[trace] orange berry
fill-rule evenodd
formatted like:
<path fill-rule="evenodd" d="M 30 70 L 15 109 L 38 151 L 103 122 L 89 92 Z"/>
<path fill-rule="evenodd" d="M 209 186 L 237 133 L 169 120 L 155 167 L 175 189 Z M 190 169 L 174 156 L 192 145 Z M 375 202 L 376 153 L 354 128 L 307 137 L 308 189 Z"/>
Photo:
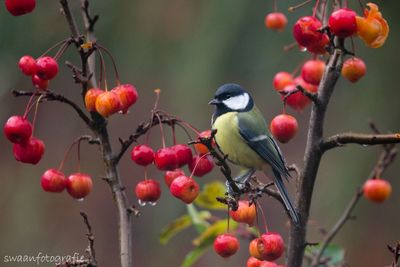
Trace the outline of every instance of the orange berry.
<path fill-rule="evenodd" d="M 98 88 L 91 88 L 86 92 L 84 102 L 85 100 L 85 106 L 88 111 L 93 112 L 91 111 L 96 111 L 96 100 L 98 96 L 104 92 L 104 91 Z"/>
<path fill-rule="evenodd" d="M 118 96 L 116 93 L 109 91 L 105 91 L 97 97 L 95 104 L 96 110 L 100 115 L 104 117 L 108 117 L 113 114 L 119 111 L 121 107 L 120 101 Z"/>
<path fill-rule="evenodd" d="M 380 203 L 386 200 L 391 194 L 392 189 L 391 185 L 388 181 L 378 178 L 374 179 L 371 179 L 365 182 L 364 186 L 363 187 L 363 193 L 365 198 L 371 201 L 375 202 Z"/>

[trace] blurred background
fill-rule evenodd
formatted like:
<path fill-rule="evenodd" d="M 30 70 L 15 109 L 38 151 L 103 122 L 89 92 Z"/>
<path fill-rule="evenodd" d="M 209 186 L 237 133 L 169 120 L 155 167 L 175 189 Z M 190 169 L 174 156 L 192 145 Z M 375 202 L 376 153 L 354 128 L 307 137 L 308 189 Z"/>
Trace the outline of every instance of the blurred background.
<path fill-rule="evenodd" d="M 115 150 L 119 148 L 118 137 L 127 137 L 141 121 L 147 119 L 154 100 L 154 88 L 162 88 L 160 107 L 203 129 L 209 129 L 212 109 L 207 103 L 221 84 L 228 82 L 240 83 L 252 93 L 268 121 L 281 112 L 282 105 L 278 95 L 272 88 L 272 78 L 277 71 L 292 71 L 309 55 L 295 50 L 284 52 L 282 47 L 293 42 L 291 27 L 300 15 L 312 14 L 310 5 L 288 15 L 289 24 L 284 33 L 278 33 L 267 30 L 264 25 L 264 16 L 272 10 L 272 0 L 160 0 L 144 1 L 132 0 L 128 1 L 91 1 L 93 12 L 101 16 L 95 28 L 98 42 L 111 50 L 117 62 L 122 82 L 135 84 L 141 97 L 127 116 L 113 116 L 109 123 L 111 136 Z M 35 134 L 46 142 L 46 152 L 41 162 L 36 166 L 20 164 L 14 160 L 10 143 L 2 136 L 0 140 L 0 168 L 1 172 L 0 209 L 2 216 L 0 223 L 0 257 L 25 254 L 71 255 L 75 252 L 83 254 L 87 244 L 85 227 L 79 214 L 80 209 L 86 211 L 93 227 L 97 257 L 100 266 L 117 266 L 119 262 L 116 209 L 107 185 L 100 178 L 105 173 L 98 148 L 84 143 L 82 147 L 82 171 L 91 174 L 95 181 L 92 193 L 82 202 L 75 201 L 67 193 L 53 194 L 43 192 L 40 186 L 40 177 L 46 169 L 58 166 L 69 146 L 75 138 L 89 131 L 68 106 L 52 102 L 40 105 Z M 378 1 L 379 8 L 389 23 L 391 32 L 385 45 L 380 49 L 368 49 L 356 37 L 356 53 L 367 63 L 367 75 L 354 85 L 341 78 L 332 99 L 326 120 L 325 135 L 331 135 L 340 132 L 369 132 L 368 121 L 373 120 L 382 131 L 398 132 L 400 119 L 398 75 L 399 67 L 400 22 L 398 1 Z M 12 97 L 11 89 L 32 90 L 31 80 L 18 71 L 17 62 L 22 55 L 29 54 L 37 57 L 55 43 L 69 36 L 68 26 L 59 11 L 58 1 L 39 0 L 33 13 L 20 17 L 12 17 L 2 5 L 0 11 L 0 79 L 2 83 L 0 94 L 0 117 L 3 124 L 10 115 L 23 113 L 28 99 Z M 385 203 L 378 205 L 362 199 L 354 212 L 356 219 L 348 222 L 333 241 L 346 249 L 346 260 L 350 266 L 376 267 L 390 264 L 392 258 L 385 246 L 400 240 L 400 182 L 399 177 L 400 167 L 398 159 L 383 176 L 392 182 L 393 194 Z M 323 157 L 315 189 L 307 241 L 317 242 L 322 239 L 320 228 L 330 229 L 374 166 L 381 148 L 351 145 L 328 152 Z M 170 195 L 163 182 L 163 194 L 157 206 L 140 208 L 143 215 L 133 220 L 134 266 L 179 266 L 185 254 L 193 248 L 191 241 L 197 236 L 193 228 L 176 237 L 166 246 L 158 244 L 158 236 L 162 227 L 186 212 L 186 207 Z M 302 113 L 289 110 L 299 121 L 299 134 L 289 143 L 281 146 L 288 162 L 302 165 L 309 112 L 308 108 Z M 144 177 L 143 169 L 132 163 L 128 152 L 121 161 L 120 169 L 130 202 L 137 203 L 133 190 L 135 184 Z M 240 252 L 227 260 L 223 260 L 211 250 L 194 266 L 246 266 L 248 240 L 242 240 Z M 50 85 L 51 89 L 81 103 L 79 86 L 73 83 L 69 69 L 61 64 L 60 74 Z M 270 229 L 287 236 L 286 218 L 280 205 L 270 198 L 265 198 L 264 209 Z M 76 153 L 71 153 L 64 170 L 68 173 L 76 172 Z M 214 180 L 224 180 L 216 169 L 212 174 L 198 179 L 201 184 Z M 61 60 L 79 63 L 75 50 L 71 47 Z M 155 149 L 162 144 L 158 130 L 154 128 L 150 143 Z M 278 1 L 279 10 L 287 14 L 287 8 L 300 1 Z M 111 63 L 107 60 L 109 87 L 115 86 Z M 162 180 L 162 173 L 151 167 L 149 173 L 151 177 Z M 70 1 L 73 11 L 79 16 L 79 1 Z M 350 6 L 362 14 L 357 1 L 349 1 Z M 31 265 L 3 263 L 2 266 L 27 266 Z M 179 132 L 179 141 L 186 142 L 183 134 Z M 168 136 L 168 145 L 173 143 Z M 216 215 L 226 217 L 223 212 Z"/>

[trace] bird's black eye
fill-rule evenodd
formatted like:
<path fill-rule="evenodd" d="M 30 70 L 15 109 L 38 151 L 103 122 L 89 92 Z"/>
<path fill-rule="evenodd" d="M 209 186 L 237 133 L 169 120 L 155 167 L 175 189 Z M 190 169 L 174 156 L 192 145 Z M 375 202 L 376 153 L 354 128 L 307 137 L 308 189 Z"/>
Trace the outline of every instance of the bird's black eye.
<path fill-rule="evenodd" d="M 231 96 L 230 94 L 226 94 L 224 98 L 224 99 L 228 99 L 232 97 Z"/>

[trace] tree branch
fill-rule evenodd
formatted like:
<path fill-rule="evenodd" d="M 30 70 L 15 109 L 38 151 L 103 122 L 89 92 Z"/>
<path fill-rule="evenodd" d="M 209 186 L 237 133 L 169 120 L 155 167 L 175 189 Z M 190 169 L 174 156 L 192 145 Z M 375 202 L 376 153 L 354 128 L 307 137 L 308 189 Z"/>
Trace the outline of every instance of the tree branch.
<path fill-rule="evenodd" d="M 363 194 L 362 186 L 360 186 L 339 219 L 330 231 L 325 237 L 321 244 L 321 248 L 315 258 L 313 262 L 313 267 L 319 266 L 321 258 L 325 250 L 347 221 L 352 217 L 351 215 L 353 211 Z M 377 173 L 382 174 L 390 165 L 394 160 L 397 154 L 397 150 L 394 144 L 390 148 L 385 147 L 380 156 L 375 166 L 366 180 L 376 178 Z"/>
<path fill-rule="evenodd" d="M 342 146 L 346 144 L 350 144 L 350 143 L 362 145 L 370 145 L 387 144 L 400 143 L 400 133 L 392 134 L 372 134 L 350 133 L 341 133 L 324 139 L 321 143 L 321 150 L 326 151 L 333 148 Z"/>
<path fill-rule="evenodd" d="M 12 92 L 15 97 L 26 96 L 30 96 L 34 95 L 39 96 L 43 96 L 42 100 L 52 101 L 56 101 L 67 104 L 68 105 L 72 107 L 83 121 L 91 128 L 93 127 L 93 123 L 92 121 L 85 113 L 76 103 L 62 95 L 49 91 L 43 92 L 32 92 L 28 91 L 12 90 Z"/>
<path fill-rule="evenodd" d="M 92 228 L 89 222 L 87 214 L 85 212 L 81 211 L 80 214 L 82 217 L 87 228 L 87 236 L 89 243 L 87 251 L 88 253 L 89 262 L 93 267 L 97 266 L 97 262 L 95 254 L 94 245 L 94 236 L 92 232 Z"/>
<path fill-rule="evenodd" d="M 289 97 L 294 94 L 300 92 L 305 96 L 315 103 L 318 104 L 318 95 L 317 93 L 313 93 L 308 91 L 300 85 L 298 85 L 297 84 L 296 89 L 289 91 L 280 91 L 280 94 L 282 94 L 284 98 L 283 99 L 284 102 L 286 102 L 288 98 Z"/>

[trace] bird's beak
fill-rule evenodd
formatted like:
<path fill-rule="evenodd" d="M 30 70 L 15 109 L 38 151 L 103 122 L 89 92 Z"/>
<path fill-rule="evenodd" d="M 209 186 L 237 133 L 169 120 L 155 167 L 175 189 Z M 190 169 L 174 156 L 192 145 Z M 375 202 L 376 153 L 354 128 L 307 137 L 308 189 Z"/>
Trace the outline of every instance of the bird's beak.
<path fill-rule="evenodd" d="M 214 98 L 213 100 L 212 98 L 211 102 L 210 100 L 208 104 L 211 105 L 216 105 L 222 103 L 220 101 Z"/>

